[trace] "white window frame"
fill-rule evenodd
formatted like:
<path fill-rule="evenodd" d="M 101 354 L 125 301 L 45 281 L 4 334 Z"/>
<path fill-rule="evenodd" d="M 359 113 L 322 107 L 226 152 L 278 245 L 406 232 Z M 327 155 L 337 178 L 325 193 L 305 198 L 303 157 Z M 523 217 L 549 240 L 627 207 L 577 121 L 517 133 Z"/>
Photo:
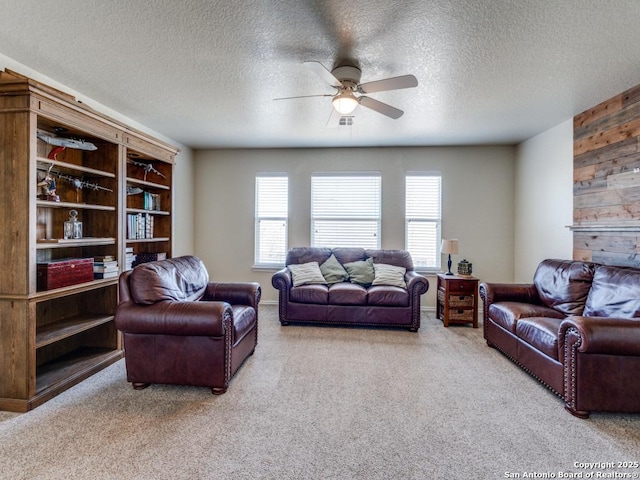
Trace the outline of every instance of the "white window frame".
<path fill-rule="evenodd" d="M 255 227 L 254 268 L 280 268 L 284 266 L 288 249 L 288 217 L 289 211 L 288 196 L 289 184 L 288 173 L 257 173 L 255 183 Z M 260 225 L 264 222 L 276 223 L 282 221 L 284 232 L 280 242 L 275 241 L 271 248 L 278 253 L 270 255 L 266 252 L 268 245 L 263 244 L 261 235 L 263 231 Z M 282 184 L 277 185 L 284 180 L 284 189 Z M 271 203 L 265 206 L 266 201 Z"/>
<path fill-rule="evenodd" d="M 405 249 L 411 254 L 415 269 L 419 271 L 441 271 L 441 256 L 440 252 L 442 217 L 442 177 L 441 172 L 407 172 L 405 176 Z"/>
<path fill-rule="evenodd" d="M 381 248 L 382 177 L 380 172 L 322 172 L 312 174 L 311 181 L 311 245 L 315 247 L 346 247 Z M 355 234 L 361 229 L 362 235 L 348 238 L 340 234 L 344 228 L 353 228 Z M 354 211 L 352 207 L 358 205 L 365 207 L 360 211 Z M 363 196 L 357 197 L 360 192 Z M 338 225 L 344 225 L 343 229 Z M 323 224 L 326 228 L 321 228 Z"/>

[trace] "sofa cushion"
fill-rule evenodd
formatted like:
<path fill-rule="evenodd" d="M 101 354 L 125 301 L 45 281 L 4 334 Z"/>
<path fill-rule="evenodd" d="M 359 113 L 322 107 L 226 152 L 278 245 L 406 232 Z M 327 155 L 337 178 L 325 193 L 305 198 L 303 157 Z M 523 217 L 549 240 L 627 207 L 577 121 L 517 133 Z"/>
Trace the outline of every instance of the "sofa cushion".
<path fill-rule="evenodd" d="M 296 287 L 304 285 L 315 284 L 326 285 L 326 281 L 321 273 L 318 262 L 315 261 L 302 264 L 297 264 L 287 265 L 292 274 L 293 287 Z"/>
<path fill-rule="evenodd" d="M 342 282 L 331 285 L 329 289 L 328 303 L 332 305 L 367 305 L 367 291 L 363 286 L 356 284 Z"/>
<path fill-rule="evenodd" d="M 406 284 L 404 278 L 406 271 L 405 267 L 379 263 L 373 263 L 374 271 L 374 279 L 371 285 L 373 286 L 380 285 L 386 285 L 398 287 L 406 289 Z"/>
<path fill-rule="evenodd" d="M 548 259 L 540 263 L 535 273 L 533 282 L 537 290 L 542 303 L 548 307 L 553 308 L 567 315 L 581 315 L 583 311 L 593 278 L 596 266 L 594 263 L 568 260 L 556 260 Z"/>
<path fill-rule="evenodd" d="M 166 300 L 177 301 L 190 301 L 199 300 L 205 292 L 209 278 L 208 273 L 203 263 L 197 256 L 183 256 L 164 260 L 145 263 L 136 266 L 131 273 L 129 279 L 130 292 L 135 303 L 147 305 Z"/>
<path fill-rule="evenodd" d="M 290 301 L 300 303 L 305 303 L 326 305 L 328 302 L 328 287 L 325 285 L 305 285 L 291 288 L 289 293 Z"/>
<path fill-rule="evenodd" d="M 307 263 L 315 261 L 321 264 L 331 256 L 332 252 L 331 248 L 311 247 L 293 247 L 288 250 L 285 263 L 286 265 Z"/>
<path fill-rule="evenodd" d="M 414 270 L 411 254 L 405 250 L 391 250 L 369 249 L 365 251 L 366 256 L 373 259 L 373 263 L 394 265 L 404 267 L 407 271 Z"/>
<path fill-rule="evenodd" d="M 562 320 L 558 318 L 544 317 L 533 317 L 529 318 L 522 318 L 517 321 L 515 335 L 541 352 L 558 361 L 558 338 L 559 326 Z"/>
<path fill-rule="evenodd" d="M 640 318 L 640 270 L 632 268 L 608 266 L 599 266 L 595 273 L 592 286 L 587 299 L 583 316 L 596 316 L 626 318 Z"/>
<path fill-rule="evenodd" d="M 244 305 L 232 305 L 233 317 L 233 324 L 234 334 L 233 338 L 235 343 L 239 342 L 256 324 L 256 312 L 253 307 Z"/>
<path fill-rule="evenodd" d="M 512 333 L 516 334 L 516 325 L 521 318 L 542 317 L 548 317 L 560 319 L 564 319 L 565 315 L 551 308 L 532 304 L 518 302 L 507 301 L 494 303 L 489 306 L 489 317 L 496 323 Z"/>
<path fill-rule="evenodd" d="M 332 253 L 334 254 L 336 258 L 343 266 L 348 263 L 359 261 L 368 259 L 365 249 L 361 248 L 353 247 L 337 247 L 332 249 Z"/>
<path fill-rule="evenodd" d="M 390 286 L 371 286 L 368 290 L 368 305 L 384 306 L 403 307 L 409 306 L 409 293 L 405 288 Z"/>
<path fill-rule="evenodd" d="M 369 287 L 374 280 L 375 276 L 372 259 L 368 258 L 367 260 L 357 261 L 343 264 L 345 269 L 348 273 L 350 282 Z"/>
<path fill-rule="evenodd" d="M 339 283 L 348 280 L 349 275 L 333 254 L 327 259 L 327 260 L 320 265 L 320 270 L 328 285 L 329 284 Z"/>

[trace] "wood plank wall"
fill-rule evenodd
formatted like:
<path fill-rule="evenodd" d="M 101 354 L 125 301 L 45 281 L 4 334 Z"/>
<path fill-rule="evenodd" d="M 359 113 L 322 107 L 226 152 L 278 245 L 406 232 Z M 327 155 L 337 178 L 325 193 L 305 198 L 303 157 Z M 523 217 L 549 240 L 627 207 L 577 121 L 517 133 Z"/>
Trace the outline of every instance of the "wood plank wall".
<path fill-rule="evenodd" d="M 574 173 L 573 240 L 573 258 L 611 265 L 640 266 L 640 84 L 574 117 Z"/>

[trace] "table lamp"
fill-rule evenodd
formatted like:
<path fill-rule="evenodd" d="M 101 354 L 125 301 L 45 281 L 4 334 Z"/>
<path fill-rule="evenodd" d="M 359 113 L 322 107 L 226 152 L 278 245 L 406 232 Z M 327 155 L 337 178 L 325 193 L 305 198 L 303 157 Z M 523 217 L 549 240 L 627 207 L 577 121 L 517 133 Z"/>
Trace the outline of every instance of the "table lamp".
<path fill-rule="evenodd" d="M 441 246 L 441 253 L 448 254 L 448 259 L 447 264 L 448 270 L 445 275 L 453 275 L 451 270 L 452 262 L 451 254 L 458 254 L 458 239 L 443 239 Z"/>

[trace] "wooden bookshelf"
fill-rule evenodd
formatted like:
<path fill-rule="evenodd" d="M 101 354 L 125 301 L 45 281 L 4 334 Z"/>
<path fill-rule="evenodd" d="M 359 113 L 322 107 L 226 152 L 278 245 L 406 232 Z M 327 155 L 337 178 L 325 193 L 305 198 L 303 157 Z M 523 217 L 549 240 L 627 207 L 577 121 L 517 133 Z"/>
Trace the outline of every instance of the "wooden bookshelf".
<path fill-rule="evenodd" d="M 118 299 L 117 278 L 100 279 L 49 290 L 37 290 L 37 264 L 56 260 L 110 255 L 118 259 L 120 273 L 124 269 L 127 244 L 144 253 L 161 249 L 170 257 L 172 238 L 172 177 L 176 148 L 97 112 L 66 94 L 6 69 L 0 75 L 0 216 L 4 221 L 0 236 L 0 346 L 0 410 L 24 412 L 36 407 L 121 358 L 124 354 L 121 338 L 115 326 L 114 317 Z M 143 242 L 129 242 L 126 237 L 126 212 L 147 211 L 127 194 L 127 187 L 132 185 L 158 196 L 161 210 L 151 212 L 158 235 Z M 70 210 L 76 210 L 84 228 L 82 238 L 64 238 L 64 222 L 68 220 Z M 51 143 L 51 138 L 81 142 L 62 148 Z M 143 165 L 130 164 L 131 159 Z"/>

